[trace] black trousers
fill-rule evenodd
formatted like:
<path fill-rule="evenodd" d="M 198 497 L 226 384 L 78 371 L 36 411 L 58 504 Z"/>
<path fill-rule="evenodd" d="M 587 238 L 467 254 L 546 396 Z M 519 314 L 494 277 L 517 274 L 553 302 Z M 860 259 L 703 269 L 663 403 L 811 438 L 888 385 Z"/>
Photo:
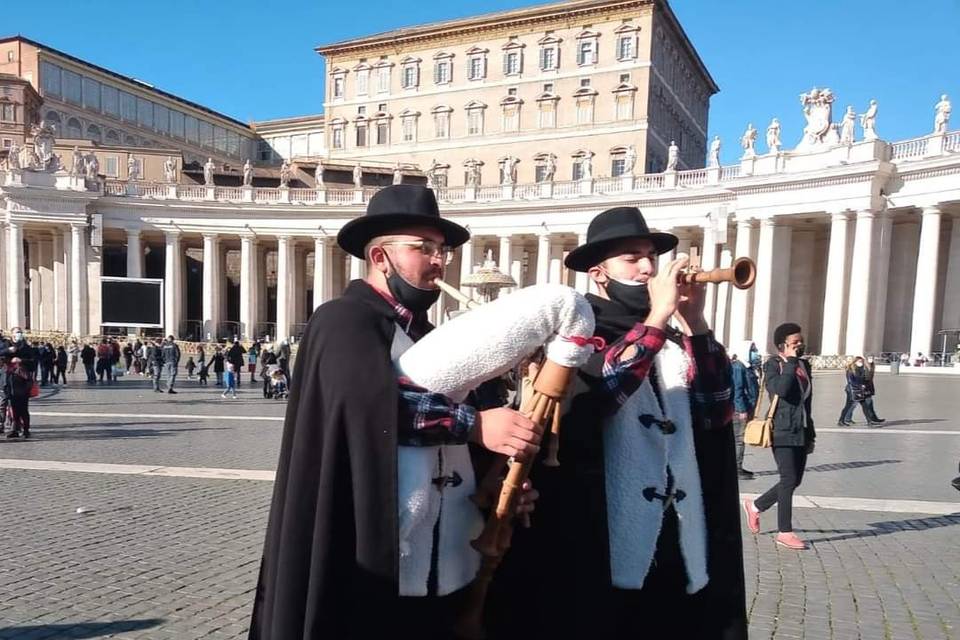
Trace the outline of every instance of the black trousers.
<path fill-rule="evenodd" d="M 778 508 L 778 530 L 785 533 L 793 531 L 792 522 L 792 500 L 795 489 L 801 484 L 807 460 L 806 446 L 775 446 L 772 448 L 780 478 L 779 482 L 755 500 L 755 507 L 762 512 L 777 504 Z"/>

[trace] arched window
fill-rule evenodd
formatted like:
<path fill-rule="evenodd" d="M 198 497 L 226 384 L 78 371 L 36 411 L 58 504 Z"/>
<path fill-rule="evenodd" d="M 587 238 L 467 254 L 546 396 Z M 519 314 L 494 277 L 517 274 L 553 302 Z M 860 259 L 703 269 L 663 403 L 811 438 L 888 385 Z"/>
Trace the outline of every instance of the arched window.
<path fill-rule="evenodd" d="M 79 120 L 75 118 L 70 118 L 67 122 L 66 126 L 65 137 L 70 138 L 82 138 L 82 126 Z"/>
<path fill-rule="evenodd" d="M 87 133 L 86 137 L 90 140 L 98 142 L 102 141 L 102 134 L 100 128 L 96 125 L 90 124 L 87 129 Z"/>
<path fill-rule="evenodd" d="M 45 116 L 45 120 L 50 124 L 54 124 L 58 128 L 62 121 L 60 116 L 58 112 L 54 111 L 48 111 Z"/>
<path fill-rule="evenodd" d="M 123 141 L 124 145 L 129 146 L 138 146 L 136 139 L 130 135 L 125 135 Z"/>
<path fill-rule="evenodd" d="M 107 134 L 105 139 L 108 144 L 120 145 L 121 141 L 119 133 L 114 130 L 108 130 Z"/>

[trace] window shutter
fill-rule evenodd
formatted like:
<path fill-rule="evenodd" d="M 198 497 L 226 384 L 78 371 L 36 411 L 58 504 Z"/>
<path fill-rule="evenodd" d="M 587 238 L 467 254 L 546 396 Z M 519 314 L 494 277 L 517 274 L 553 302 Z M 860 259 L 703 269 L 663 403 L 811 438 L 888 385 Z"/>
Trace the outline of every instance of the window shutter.
<path fill-rule="evenodd" d="M 503 74 L 508 76 L 509 72 L 509 59 L 510 53 L 509 51 L 504 54 L 503 59 Z"/>
<path fill-rule="evenodd" d="M 486 79 L 487 73 L 487 58 L 485 54 L 482 58 L 482 73 L 481 77 Z"/>
<path fill-rule="evenodd" d="M 420 83 L 420 67 L 418 63 L 415 67 L 414 76 L 414 87 L 418 87 Z"/>
<path fill-rule="evenodd" d="M 596 64 L 598 61 L 598 52 L 599 46 L 598 40 L 594 39 L 594 45 L 592 49 L 591 63 Z"/>
<path fill-rule="evenodd" d="M 434 66 L 434 83 L 439 85 L 440 81 L 440 66 L 442 63 L 438 61 Z"/>
<path fill-rule="evenodd" d="M 547 70 L 546 61 L 547 47 L 541 47 L 540 52 L 540 66 L 541 70 Z"/>
<path fill-rule="evenodd" d="M 523 72 L 524 59 L 523 50 L 517 50 L 518 62 L 518 73 L 522 74 Z"/>

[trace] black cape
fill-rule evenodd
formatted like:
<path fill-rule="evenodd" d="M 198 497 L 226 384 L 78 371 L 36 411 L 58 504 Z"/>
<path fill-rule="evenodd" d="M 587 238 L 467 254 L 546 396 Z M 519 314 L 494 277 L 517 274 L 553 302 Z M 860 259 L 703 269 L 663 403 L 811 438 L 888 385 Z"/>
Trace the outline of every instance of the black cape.
<path fill-rule="evenodd" d="M 396 316 L 391 306 L 365 282 L 353 280 L 342 297 L 324 304 L 313 313 L 301 342 L 286 415 L 273 498 L 250 631 L 250 639 L 267 640 L 375 637 L 390 625 L 398 601 L 397 446 L 398 387 L 390 356 Z"/>
<path fill-rule="evenodd" d="M 708 431 L 694 419 L 694 440 L 703 493 L 708 541 L 709 585 L 691 597 L 684 593 L 686 579 L 679 550 L 676 518 L 672 509 L 666 513 L 653 565 L 643 590 L 625 591 L 611 586 L 602 431 L 602 420 L 618 409 L 602 386 L 603 354 L 594 354 L 575 376 L 561 423 L 560 468 L 552 469 L 538 465 L 531 476 L 541 494 L 530 530 L 518 529 L 493 589 L 495 638 L 517 637 L 519 629 L 526 638 L 584 637 L 611 638 L 661 638 L 746 640 L 747 631 L 738 487 L 731 424 Z M 640 318 L 613 302 L 588 294 L 597 322 L 595 333 L 611 343 L 624 335 Z M 667 338 L 682 342 L 680 335 L 670 331 Z"/>

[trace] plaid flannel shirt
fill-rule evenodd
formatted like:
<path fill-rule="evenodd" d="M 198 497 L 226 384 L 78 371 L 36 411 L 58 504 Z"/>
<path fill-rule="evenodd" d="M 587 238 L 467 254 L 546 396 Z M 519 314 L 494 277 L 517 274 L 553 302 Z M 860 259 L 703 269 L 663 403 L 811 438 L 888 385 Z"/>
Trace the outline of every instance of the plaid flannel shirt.
<path fill-rule="evenodd" d="M 694 424 L 700 424 L 707 429 L 722 427 L 731 421 L 733 413 L 731 379 L 728 360 L 724 347 L 715 340 L 712 333 L 683 337 L 683 346 L 691 361 L 687 376 Z M 605 353 L 602 370 L 603 388 L 612 395 L 618 408 L 635 392 L 647 377 L 657 354 L 667 338 L 665 331 L 638 323 L 621 338 L 609 345 Z M 622 354 L 631 346 L 636 346 L 636 352 L 628 358 L 621 360 Z"/>
<path fill-rule="evenodd" d="M 399 393 L 398 414 L 398 435 L 400 444 L 408 446 L 431 446 L 445 444 L 461 444 L 466 442 L 476 422 L 476 410 L 470 405 L 454 402 L 443 394 L 431 392 L 415 384 L 408 378 L 400 376 L 398 380 Z M 392 306 L 397 316 L 398 322 L 408 334 L 414 317 L 412 312 L 387 293 L 376 290 Z"/>

